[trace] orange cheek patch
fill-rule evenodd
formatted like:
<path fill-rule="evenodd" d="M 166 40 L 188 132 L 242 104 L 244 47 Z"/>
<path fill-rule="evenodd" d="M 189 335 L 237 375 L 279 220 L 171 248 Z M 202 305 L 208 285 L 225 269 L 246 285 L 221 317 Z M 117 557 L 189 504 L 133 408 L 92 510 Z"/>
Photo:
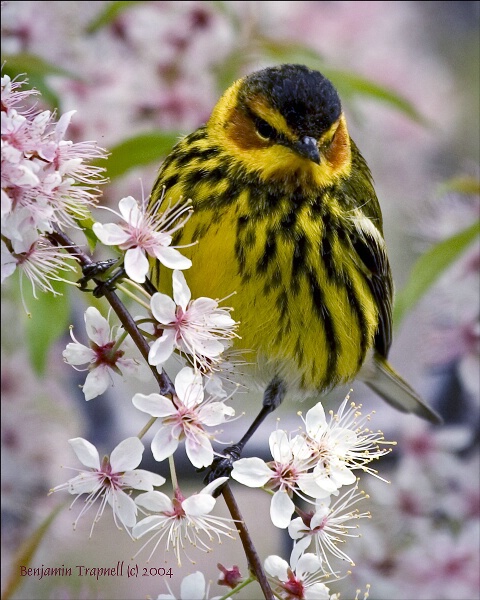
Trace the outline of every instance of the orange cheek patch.
<path fill-rule="evenodd" d="M 231 112 L 225 125 L 226 135 L 230 142 L 235 145 L 238 149 L 245 150 L 263 149 L 271 146 L 270 142 L 261 140 L 258 136 L 250 119 L 235 107 Z"/>
<path fill-rule="evenodd" d="M 325 155 L 328 162 L 330 164 L 334 171 L 341 170 L 345 164 L 349 163 L 351 155 L 350 143 L 349 142 L 349 137 L 343 118 L 342 118 L 329 148 Z"/>

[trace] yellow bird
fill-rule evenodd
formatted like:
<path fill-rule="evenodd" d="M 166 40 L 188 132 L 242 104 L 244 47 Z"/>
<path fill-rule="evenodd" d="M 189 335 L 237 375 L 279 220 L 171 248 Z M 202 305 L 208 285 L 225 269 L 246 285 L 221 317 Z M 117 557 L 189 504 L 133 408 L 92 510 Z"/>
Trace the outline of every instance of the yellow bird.
<path fill-rule="evenodd" d="M 257 71 L 233 83 L 217 103 L 208 122 L 178 142 L 162 164 L 151 195 L 150 206 L 152 210 L 166 189 L 166 199 L 176 202 L 180 197 L 192 199 L 193 215 L 175 237 L 175 245 L 198 243 L 182 251 L 193 261 L 193 268 L 184 272 L 193 297 L 207 296 L 218 299 L 237 293 L 229 299 L 240 327 L 241 347 L 253 350 L 255 357 L 254 375 L 269 383 L 264 402 L 275 409 L 288 389 L 311 397 L 359 377 L 395 408 L 414 413 L 434 423 L 440 419 L 386 361 L 392 340 L 393 283 L 383 234 L 381 211 L 368 166 L 349 134 L 339 95 L 330 81 L 319 72 L 301 65 L 287 64 Z M 149 276 L 155 286 L 160 287 L 160 263 L 155 263 Z"/>

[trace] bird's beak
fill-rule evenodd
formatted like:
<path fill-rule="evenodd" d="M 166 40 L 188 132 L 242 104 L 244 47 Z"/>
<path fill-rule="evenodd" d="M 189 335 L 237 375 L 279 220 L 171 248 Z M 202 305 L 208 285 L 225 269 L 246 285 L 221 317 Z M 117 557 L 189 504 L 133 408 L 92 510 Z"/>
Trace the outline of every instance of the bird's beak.
<path fill-rule="evenodd" d="M 312 161 L 317 164 L 320 164 L 320 154 L 317 142 L 315 138 L 309 136 L 305 136 L 296 143 L 295 146 L 296 151 L 302 156 Z"/>

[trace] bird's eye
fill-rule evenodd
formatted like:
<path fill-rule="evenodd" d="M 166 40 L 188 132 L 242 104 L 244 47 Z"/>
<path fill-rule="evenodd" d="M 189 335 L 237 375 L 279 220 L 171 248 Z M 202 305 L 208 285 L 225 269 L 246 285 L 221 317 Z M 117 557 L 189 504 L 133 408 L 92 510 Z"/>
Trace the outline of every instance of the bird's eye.
<path fill-rule="evenodd" d="M 262 119 L 257 117 L 255 120 L 255 125 L 257 133 L 262 139 L 267 140 L 272 140 L 276 137 L 276 133 L 275 129 Z"/>

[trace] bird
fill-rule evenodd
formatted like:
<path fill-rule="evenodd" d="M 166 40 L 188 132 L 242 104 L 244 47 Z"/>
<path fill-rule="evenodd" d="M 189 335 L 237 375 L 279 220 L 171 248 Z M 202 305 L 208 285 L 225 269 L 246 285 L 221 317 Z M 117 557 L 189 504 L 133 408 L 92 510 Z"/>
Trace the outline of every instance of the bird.
<path fill-rule="evenodd" d="M 218 299 L 229 297 L 235 319 L 239 322 L 239 344 L 253 353 L 252 378 L 265 383 L 264 404 L 267 413 L 276 408 L 286 395 L 317 396 L 358 378 L 399 411 L 413 413 L 435 424 L 441 419 L 387 361 L 392 339 L 393 279 L 383 232 L 382 215 L 369 167 L 348 132 L 346 117 L 337 91 L 329 79 L 318 71 L 299 64 L 282 64 L 255 71 L 235 81 L 221 96 L 206 123 L 178 141 L 161 165 L 150 196 L 149 209 L 153 211 L 163 196 L 170 202 L 186 197 L 192 201 L 193 215 L 176 233 L 173 240 L 192 261 L 194 266 L 184 273 L 193 297 L 207 296 Z M 155 260 L 148 277 L 157 290 L 167 285 L 163 267 Z"/>

